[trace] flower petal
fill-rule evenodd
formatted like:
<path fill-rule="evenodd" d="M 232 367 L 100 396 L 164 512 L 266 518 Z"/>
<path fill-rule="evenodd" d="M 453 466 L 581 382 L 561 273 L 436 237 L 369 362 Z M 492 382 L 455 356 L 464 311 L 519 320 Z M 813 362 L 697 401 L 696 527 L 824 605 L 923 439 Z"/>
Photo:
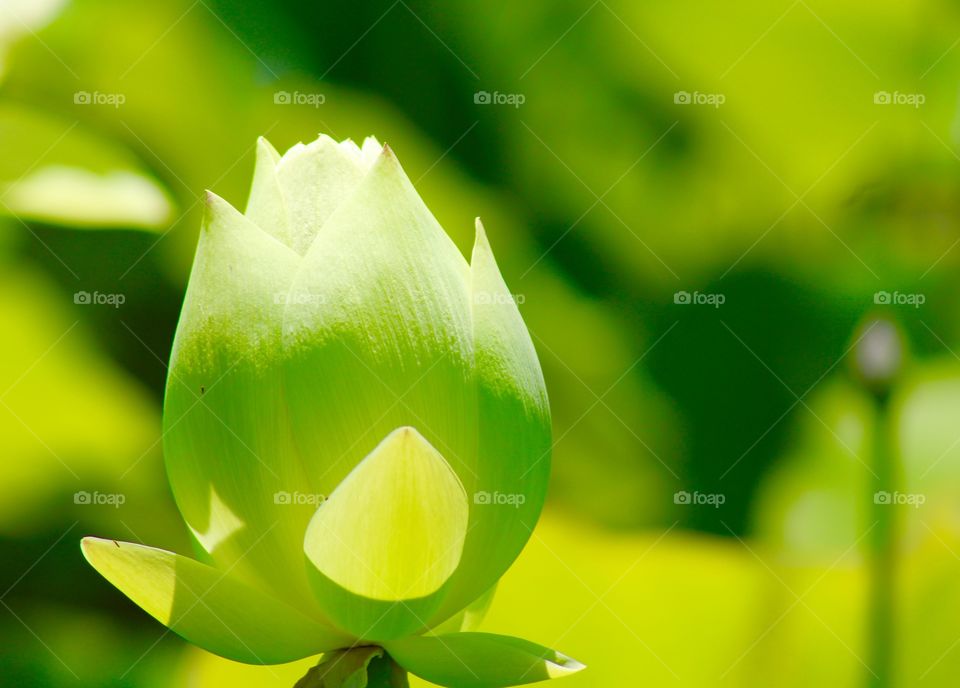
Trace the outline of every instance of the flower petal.
<path fill-rule="evenodd" d="M 276 169 L 280 156 L 271 144 L 265 138 L 259 137 L 257 144 L 256 165 L 252 185 L 244 215 L 252 222 L 279 241 L 288 246 L 292 245 L 288 224 L 287 212 Z"/>
<path fill-rule="evenodd" d="M 462 484 L 442 456 L 414 428 L 402 427 L 389 434 L 343 481 L 317 511 L 306 532 L 304 550 L 314 575 L 312 579 L 324 606 L 336 623 L 364 640 L 396 637 L 422 627 L 426 616 L 438 605 L 440 591 L 459 563 L 468 521 L 468 504 Z"/>
<path fill-rule="evenodd" d="M 276 175 L 282 190 L 289 221 L 291 247 L 300 254 L 305 253 L 326 221 L 356 187 L 368 170 L 357 146 L 351 142 L 338 143 L 329 137 L 322 135 L 309 144 L 298 144 L 286 152 L 277 164 Z"/>
<path fill-rule="evenodd" d="M 170 552 L 140 545 L 88 537 L 82 541 L 83 554 L 92 566 L 132 600 L 159 621 L 189 641 L 228 659 L 253 664 L 276 664 L 295 660 L 351 644 L 350 638 L 311 619 L 292 607 L 239 581 L 232 575 Z"/>
<path fill-rule="evenodd" d="M 430 633 L 436 635 L 477 630 L 487 614 L 495 596 L 497 586 L 495 585 L 461 611 L 438 625 L 431 628 Z"/>
<path fill-rule="evenodd" d="M 284 383 L 294 441 L 317 492 L 328 495 L 387 435 L 399 427 L 412 426 L 445 457 L 469 496 L 477 470 L 476 397 L 473 385 L 473 359 L 466 261 L 427 209 L 390 151 L 384 150 L 352 196 L 338 208 L 314 241 L 293 284 L 292 293 L 316 295 L 316 300 L 290 300 L 284 315 Z"/>
<path fill-rule="evenodd" d="M 473 332 L 475 359 L 479 454 L 472 497 L 469 532 L 460 570 L 451 582 L 451 590 L 434 622 L 454 613 L 496 583 L 525 545 L 539 516 L 545 497 L 550 468 L 551 440 L 550 412 L 543 377 L 534 347 L 516 304 L 501 275 L 479 219 L 471 263 Z"/>
<path fill-rule="evenodd" d="M 583 669 L 584 665 L 558 652 L 519 638 L 485 633 L 454 633 L 445 635 L 407 637 L 384 645 L 391 656 L 406 670 L 430 682 L 443 686 L 462 688 L 495 688 L 518 685 L 569 675 Z"/>
<path fill-rule="evenodd" d="M 286 427 L 278 354 L 283 305 L 300 256 L 258 228 L 223 200 L 210 194 L 207 213 L 173 349 L 165 399 L 164 422 L 164 451 L 168 474 L 177 504 L 191 531 L 221 569 L 231 568 L 237 575 L 296 604 L 315 605 L 302 564 L 302 535 L 317 505 L 276 498 L 281 494 L 312 493 Z"/>

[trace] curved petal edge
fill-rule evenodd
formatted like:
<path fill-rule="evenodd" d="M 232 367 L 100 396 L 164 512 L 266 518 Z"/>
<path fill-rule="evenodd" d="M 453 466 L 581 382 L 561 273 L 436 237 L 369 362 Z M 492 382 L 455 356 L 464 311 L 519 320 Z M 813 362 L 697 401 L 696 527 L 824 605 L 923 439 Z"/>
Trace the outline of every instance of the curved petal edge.
<path fill-rule="evenodd" d="M 387 651 L 403 668 L 423 679 L 448 688 L 498 688 L 525 684 L 573 674 L 585 668 L 583 664 L 558 652 L 523 639 L 486 633 L 467 632 L 430 636 L 414 636 L 384 644 Z"/>
<path fill-rule="evenodd" d="M 350 638 L 317 622 L 284 603 L 235 579 L 230 574 L 174 553 L 137 544 L 89 537 L 83 539 L 81 547 L 86 560 L 110 582 L 153 617 L 190 642 L 225 658 L 250 664 L 278 664 L 292 661 L 352 644 Z"/>

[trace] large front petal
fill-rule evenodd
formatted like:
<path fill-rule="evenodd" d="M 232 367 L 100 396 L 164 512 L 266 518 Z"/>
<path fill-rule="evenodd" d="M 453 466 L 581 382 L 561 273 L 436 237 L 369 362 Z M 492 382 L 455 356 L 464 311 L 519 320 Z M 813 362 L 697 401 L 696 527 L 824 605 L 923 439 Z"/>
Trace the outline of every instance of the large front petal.
<path fill-rule="evenodd" d="M 422 627 L 438 605 L 441 591 L 460 562 L 468 520 L 468 502 L 462 484 L 444 458 L 414 428 L 406 427 L 393 431 L 341 483 L 317 511 L 308 528 L 304 543 L 311 579 L 327 613 L 341 626 L 362 640 L 378 642 L 406 635 Z"/>
<path fill-rule="evenodd" d="M 159 621 L 189 641 L 209 651 L 232 660 L 253 664 L 274 664 L 287 662 L 349 645 L 349 638 L 322 625 L 283 602 L 245 584 L 231 574 L 170 552 L 135 544 L 95 538 L 84 538 L 82 545 L 83 553 L 92 566 L 132 600 Z"/>
<path fill-rule="evenodd" d="M 585 668 L 582 664 L 558 652 L 519 638 L 485 633 L 452 633 L 447 635 L 415 636 L 384 644 L 387 651 L 406 670 L 432 683 L 453 688 L 496 688 L 525 684 L 568 675 Z"/>
<path fill-rule="evenodd" d="M 293 284 L 284 320 L 285 384 L 293 436 L 314 492 L 329 494 L 394 429 L 410 425 L 451 464 L 468 496 L 473 493 L 477 474 L 476 396 L 473 381 L 473 352 L 468 288 L 469 266 L 424 205 L 389 149 L 385 149 L 354 193 L 332 215 L 314 241 Z M 316 295 L 317 299 L 297 298 L 298 294 Z"/>
<path fill-rule="evenodd" d="M 173 349 L 164 409 L 164 448 L 168 474 L 179 509 L 196 540 L 221 568 L 231 568 L 241 577 L 304 605 L 314 604 L 302 566 L 302 537 L 317 502 L 297 498 L 310 492 L 290 439 L 279 374 L 280 324 L 290 283 L 300 256 L 250 222 L 226 202 L 210 194 L 208 209 Z"/>

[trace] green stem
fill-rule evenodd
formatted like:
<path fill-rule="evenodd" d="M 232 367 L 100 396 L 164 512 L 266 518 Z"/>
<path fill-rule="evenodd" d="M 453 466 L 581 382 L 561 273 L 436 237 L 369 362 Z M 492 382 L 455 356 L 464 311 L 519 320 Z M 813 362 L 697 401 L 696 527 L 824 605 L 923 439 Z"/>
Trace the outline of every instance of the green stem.
<path fill-rule="evenodd" d="M 328 652 L 324 654 L 317 665 L 312 668 L 295 684 L 294 688 L 409 688 L 406 672 L 380 647 L 372 646 L 360 646 Z"/>
<path fill-rule="evenodd" d="M 867 685 L 873 688 L 890 688 L 894 685 L 896 612 L 895 607 L 895 593 L 897 577 L 897 546 L 899 531 L 897 515 L 899 510 L 891 499 L 900 484 L 899 466 L 893 444 L 889 392 L 875 392 L 876 411 L 873 444 L 873 475 L 871 495 L 872 510 L 869 557 L 869 614 L 868 618 L 869 648 Z"/>

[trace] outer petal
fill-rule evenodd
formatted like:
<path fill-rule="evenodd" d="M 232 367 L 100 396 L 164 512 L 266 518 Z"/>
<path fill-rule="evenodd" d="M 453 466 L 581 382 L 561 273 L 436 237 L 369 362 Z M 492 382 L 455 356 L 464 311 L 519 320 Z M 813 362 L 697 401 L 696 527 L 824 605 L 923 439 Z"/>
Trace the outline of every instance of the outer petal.
<path fill-rule="evenodd" d="M 453 616 L 445 620 L 440 624 L 431 628 L 430 633 L 436 635 L 440 635 L 459 632 L 473 631 L 477 630 L 487 614 L 495 596 L 497 586 L 494 586 L 468 606 Z"/>
<path fill-rule="evenodd" d="M 378 641 L 408 634 L 422 626 L 439 601 L 435 593 L 443 587 L 459 563 L 467 527 L 468 503 L 461 483 L 443 457 L 413 428 L 406 427 L 395 430 L 343 480 L 326 502 L 319 507 L 307 530 L 304 546 L 317 591 L 325 609 L 337 623 L 359 638 Z"/>
<path fill-rule="evenodd" d="M 513 297 L 502 278 L 482 226 L 478 218 L 471 266 L 479 454 L 468 538 L 459 572 L 451 582 L 451 591 L 434 621 L 445 618 L 473 600 L 496 583 L 525 545 L 539 516 L 545 497 L 550 468 L 551 440 L 550 412 L 542 374 L 536 353 Z"/>
<path fill-rule="evenodd" d="M 285 245 L 292 246 L 292 240 L 288 224 L 287 211 L 276 168 L 280 158 L 279 154 L 265 138 L 259 137 L 257 144 L 256 165 L 252 185 L 245 212 L 245 216 L 264 231 L 268 233 Z"/>
<path fill-rule="evenodd" d="M 241 577 L 298 604 L 315 605 L 302 565 L 302 540 L 305 527 L 316 508 L 316 501 L 298 501 L 297 497 L 314 493 L 290 442 L 283 401 L 278 358 L 281 318 L 290 282 L 300 256 L 252 224 L 222 199 L 210 194 L 207 214 L 173 348 L 164 409 L 164 452 L 170 481 L 179 509 L 201 546 L 222 569 L 230 568 Z"/>
<path fill-rule="evenodd" d="M 384 150 L 353 195 L 336 210 L 311 246 L 291 292 L 319 295 L 317 303 L 291 301 L 286 310 L 284 328 L 285 365 L 284 380 L 294 439 L 317 491 L 327 495 L 396 427 L 414 426 L 455 470 L 468 496 L 473 493 L 477 472 L 476 397 L 473 385 L 473 353 L 466 262 L 424 205 L 388 148 Z"/>
<path fill-rule="evenodd" d="M 135 544 L 86 537 L 82 543 L 83 553 L 92 566 L 131 599 L 159 621 L 189 641 L 225 658 L 252 664 L 272 664 L 288 662 L 350 644 L 350 639 L 305 616 L 294 608 L 239 581 L 232 575 L 170 552 Z"/>
<path fill-rule="evenodd" d="M 413 636 L 385 644 L 387 651 L 406 670 L 432 683 L 453 688 L 494 688 L 518 685 L 569 675 L 583 669 L 584 665 L 555 651 L 522 639 L 485 633 L 454 633 L 434 636 Z"/>

